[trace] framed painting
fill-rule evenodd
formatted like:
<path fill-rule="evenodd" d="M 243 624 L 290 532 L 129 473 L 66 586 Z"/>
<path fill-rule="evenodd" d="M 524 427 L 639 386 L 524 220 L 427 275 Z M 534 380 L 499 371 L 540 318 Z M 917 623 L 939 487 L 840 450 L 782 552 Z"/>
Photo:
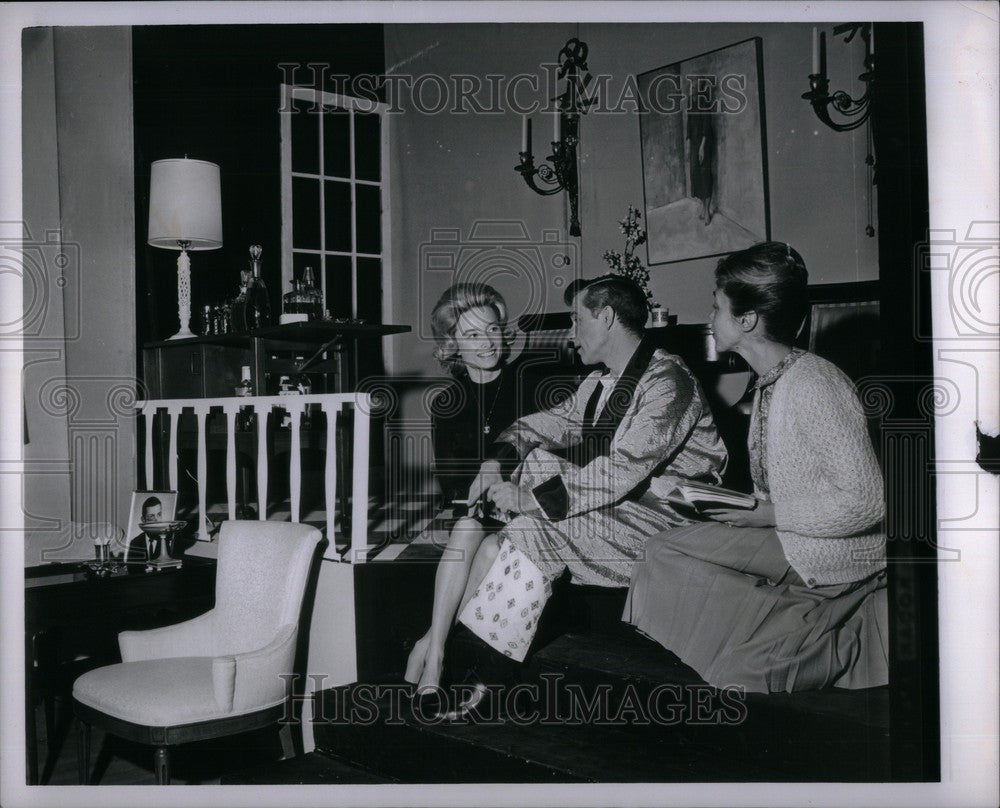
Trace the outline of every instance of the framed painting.
<path fill-rule="evenodd" d="M 649 266 L 725 254 L 770 238 L 761 38 L 755 37 L 638 75 L 640 94 L 646 105 L 640 118 L 640 133 Z"/>

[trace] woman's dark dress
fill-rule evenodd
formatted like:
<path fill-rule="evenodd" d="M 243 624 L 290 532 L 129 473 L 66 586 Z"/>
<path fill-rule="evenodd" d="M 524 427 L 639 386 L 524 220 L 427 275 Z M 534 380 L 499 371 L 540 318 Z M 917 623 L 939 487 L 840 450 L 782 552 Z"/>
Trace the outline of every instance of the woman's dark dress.
<path fill-rule="evenodd" d="M 451 380 L 448 386 L 435 397 L 431 408 L 435 462 L 435 476 L 441 489 L 445 506 L 457 499 L 464 499 L 483 462 L 496 456 L 495 442 L 500 433 L 518 418 L 538 410 L 533 401 L 539 375 L 520 357 L 506 365 L 498 378 L 485 384 L 474 384 L 466 374 Z M 466 515 L 464 507 L 456 507 L 455 516 Z M 484 425 L 490 428 L 484 435 Z"/>

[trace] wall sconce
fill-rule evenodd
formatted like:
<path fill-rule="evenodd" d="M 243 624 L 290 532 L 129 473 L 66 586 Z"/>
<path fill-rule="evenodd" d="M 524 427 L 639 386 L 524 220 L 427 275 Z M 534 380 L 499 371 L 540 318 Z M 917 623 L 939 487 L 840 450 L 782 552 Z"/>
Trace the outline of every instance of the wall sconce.
<path fill-rule="evenodd" d="M 865 44 L 865 72 L 857 77 L 865 83 L 865 93 L 857 100 L 841 90 L 830 94 L 826 65 L 826 34 L 813 27 L 813 51 L 812 72 L 809 76 L 810 91 L 802 95 L 803 99 L 810 101 L 818 118 L 833 130 L 840 132 L 853 130 L 866 122 L 871 112 L 872 84 L 874 77 L 874 56 L 872 27 L 870 23 L 849 23 L 836 26 L 833 31 L 835 37 L 845 33 L 844 43 L 849 44 L 860 31 Z M 844 118 L 843 122 L 834 122 L 829 114 L 831 107 Z"/>
<path fill-rule="evenodd" d="M 826 34 L 813 27 L 812 54 L 812 71 L 809 76 L 810 91 L 800 97 L 810 102 L 817 117 L 832 130 L 839 132 L 851 131 L 869 122 L 872 109 L 872 85 L 874 81 L 874 37 L 872 23 L 847 23 L 835 26 L 833 30 L 834 36 L 844 35 L 844 43 L 849 44 L 859 32 L 865 44 L 864 72 L 857 77 L 866 85 L 862 97 L 855 99 L 842 89 L 830 94 L 827 72 Z M 876 183 L 874 172 L 875 160 L 872 133 L 869 124 L 867 135 L 867 154 L 865 160 L 868 170 L 868 221 L 865 231 L 867 236 L 872 237 L 876 234 L 873 225 L 873 190 Z M 830 113 L 835 112 L 842 120 L 834 121 Z"/>
<path fill-rule="evenodd" d="M 520 163 L 515 168 L 533 191 L 543 196 L 552 195 L 565 190 L 569 196 L 570 210 L 570 236 L 581 236 L 578 206 L 578 177 L 577 148 L 579 144 L 579 118 L 596 99 L 582 99 L 580 93 L 591 80 L 586 61 L 588 52 L 587 44 L 575 38 L 569 39 L 558 55 L 559 69 L 557 78 L 566 80 L 566 90 L 556 98 L 556 110 L 553 114 L 552 154 L 535 168 L 532 147 L 532 122 L 527 115 L 522 116 L 522 147 L 519 153 Z M 545 184 L 540 187 L 535 178 Z"/>

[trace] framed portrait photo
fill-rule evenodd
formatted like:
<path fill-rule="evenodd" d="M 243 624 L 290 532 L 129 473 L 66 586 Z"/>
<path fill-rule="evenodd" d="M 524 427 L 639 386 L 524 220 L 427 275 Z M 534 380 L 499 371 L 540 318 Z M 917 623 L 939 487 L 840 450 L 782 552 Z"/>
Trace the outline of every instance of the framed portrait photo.
<path fill-rule="evenodd" d="M 726 254 L 770 238 L 761 38 L 755 37 L 637 75 L 640 93 L 647 107 L 639 118 L 649 266 Z"/>
<path fill-rule="evenodd" d="M 129 522 L 125 538 L 127 544 L 144 535 L 139 525 L 149 522 L 166 522 L 174 520 L 175 515 L 177 495 L 177 491 L 133 491 L 131 499 Z"/>

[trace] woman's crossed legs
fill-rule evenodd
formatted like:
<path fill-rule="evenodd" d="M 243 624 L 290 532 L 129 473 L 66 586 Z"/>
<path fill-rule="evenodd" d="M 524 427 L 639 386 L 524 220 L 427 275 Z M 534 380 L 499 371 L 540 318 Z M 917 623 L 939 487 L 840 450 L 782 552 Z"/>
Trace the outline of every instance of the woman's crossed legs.
<path fill-rule="evenodd" d="M 405 674 L 406 681 L 417 684 L 417 693 L 425 692 L 439 687 L 443 668 L 445 642 L 457 615 L 469 600 L 495 560 L 499 546 L 496 534 L 487 536 L 484 528 L 477 520 L 467 517 L 458 520 L 454 526 L 436 572 L 431 626 L 415 645 L 409 656 Z"/>

